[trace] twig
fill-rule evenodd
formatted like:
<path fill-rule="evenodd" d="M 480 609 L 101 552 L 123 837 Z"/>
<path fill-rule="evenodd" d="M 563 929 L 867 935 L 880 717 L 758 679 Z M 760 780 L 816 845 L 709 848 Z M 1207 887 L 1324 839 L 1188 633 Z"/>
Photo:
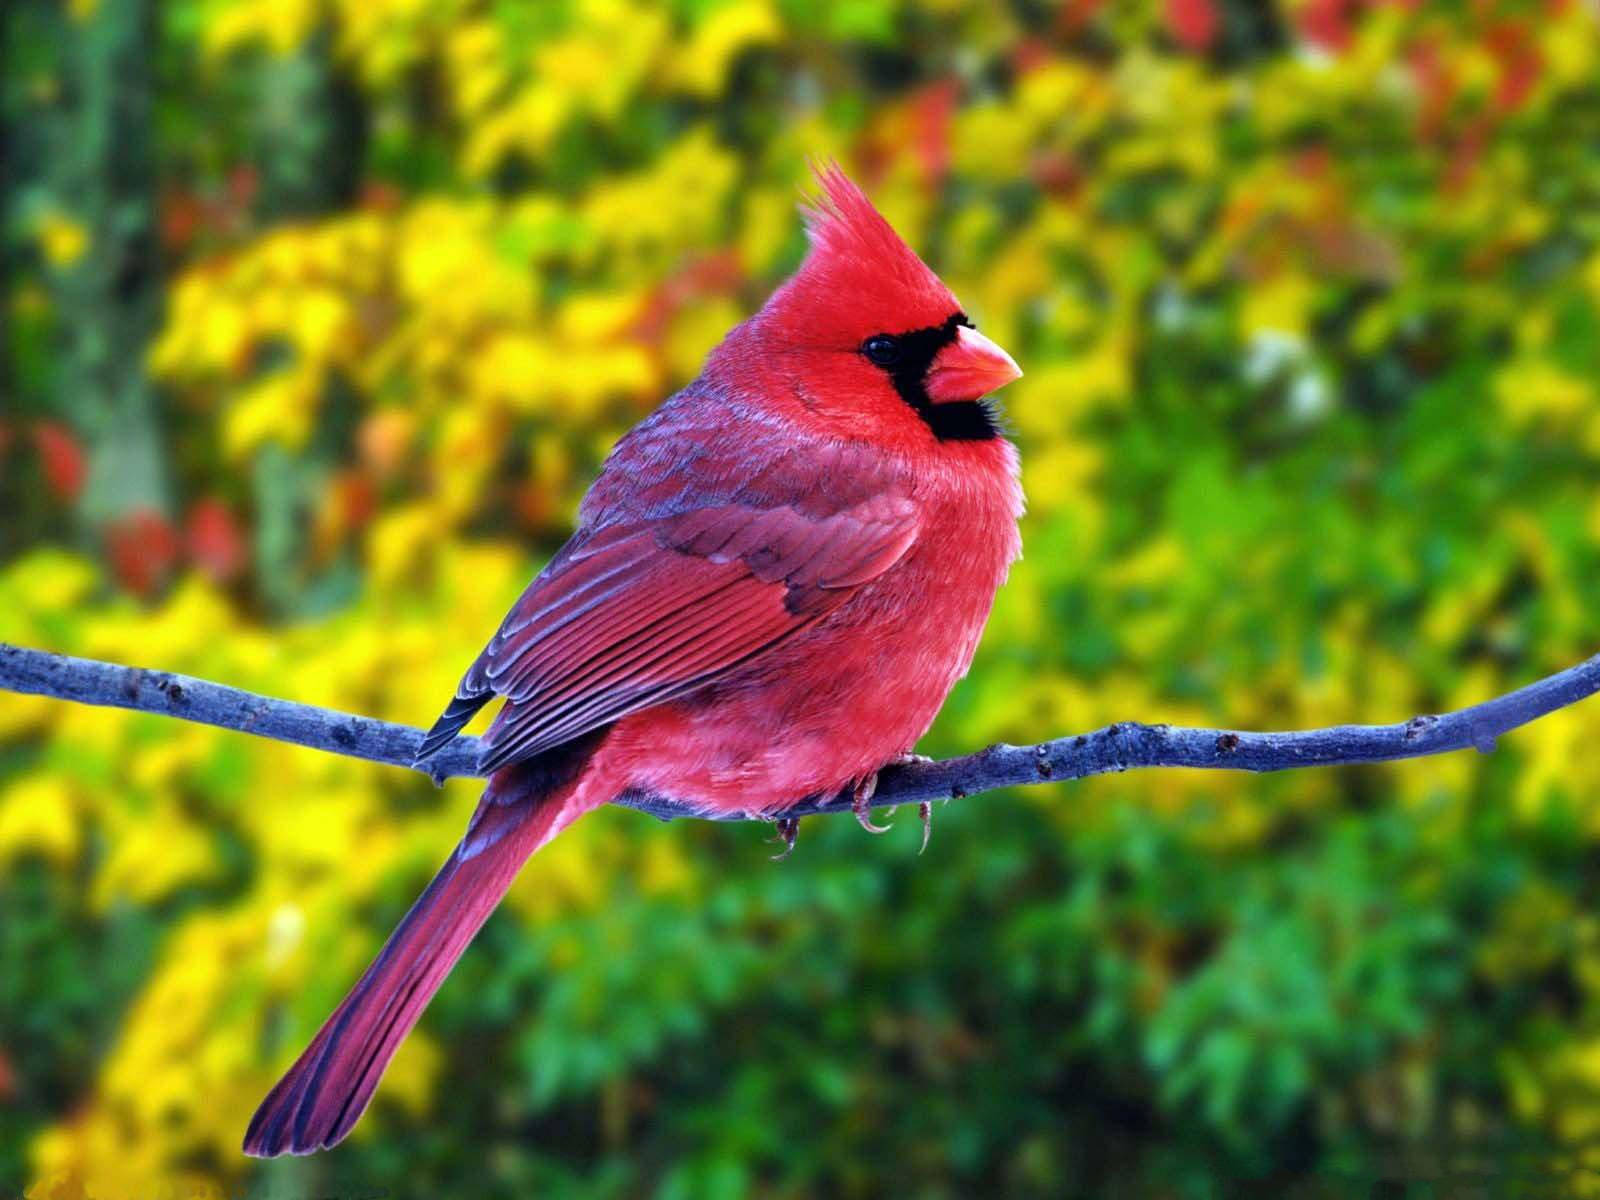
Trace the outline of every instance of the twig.
<path fill-rule="evenodd" d="M 1181 767 L 1262 772 L 1413 758 L 1470 748 L 1490 753 L 1501 735 L 1600 691 L 1600 654 L 1581 663 L 1500 697 L 1448 714 L 1416 717 L 1401 724 L 1340 726 L 1296 732 L 1250 732 L 1126 722 L 1029 746 L 996 745 L 966 757 L 885 768 L 873 800 L 875 807 L 968 796 L 1001 787 L 1069 780 L 1137 768 Z M 117 665 L 0 643 L 0 689 L 167 715 L 322 750 L 408 768 L 423 737 L 421 729 L 261 695 L 185 675 Z M 479 738 L 461 737 L 427 762 L 425 771 L 436 779 L 478 775 Z M 655 796 L 627 795 L 617 802 L 665 819 L 705 816 L 685 805 Z M 849 811 L 851 796 L 847 793 L 805 801 L 792 815 Z"/>

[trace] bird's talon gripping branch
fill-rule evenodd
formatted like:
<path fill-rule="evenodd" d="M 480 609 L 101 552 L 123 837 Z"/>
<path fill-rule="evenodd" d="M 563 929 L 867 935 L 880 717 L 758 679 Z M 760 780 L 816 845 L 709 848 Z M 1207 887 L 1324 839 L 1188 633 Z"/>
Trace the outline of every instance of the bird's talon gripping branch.
<path fill-rule="evenodd" d="M 769 840 L 783 843 L 785 848 L 778 854 L 771 856 L 771 862 L 781 862 L 788 858 L 793 851 L 797 840 L 799 817 L 781 817 L 774 821 L 777 837 Z"/>
<path fill-rule="evenodd" d="M 922 838 L 919 850 L 919 856 L 926 851 L 931 835 L 931 802 L 922 800 L 918 805 L 918 812 L 922 827 Z"/>
<path fill-rule="evenodd" d="M 877 786 L 877 773 L 875 772 L 856 781 L 852 788 L 852 811 L 862 828 L 870 833 L 877 834 L 888 833 L 890 826 L 875 824 L 871 818 L 871 801 Z"/>

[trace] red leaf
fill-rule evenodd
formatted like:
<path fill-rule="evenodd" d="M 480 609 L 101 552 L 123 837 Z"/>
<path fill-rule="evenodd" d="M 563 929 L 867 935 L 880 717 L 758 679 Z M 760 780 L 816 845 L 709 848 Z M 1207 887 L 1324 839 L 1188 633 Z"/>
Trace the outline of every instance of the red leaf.
<path fill-rule="evenodd" d="M 1166 0 L 1166 24 L 1171 35 L 1183 48 L 1196 53 L 1204 53 L 1212 46 L 1219 29 L 1218 14 L 1212 0 Z"/>
<path fill-rule="evenodd" d="M 1418 132 L 1423 141 L 1436 142 L 1443 132 L 1450 107 L 1456 92 L 1456 81 L 1441 56 L 1437 42 L 1431 39 L 1417 42 L 1409 49 L 1407 57 L 1414 82 L 1421 100 L 1418 116 Z"/>
<path fill-rule="evenodd" d="M 260 184 L 260 172 L 253 164 L 238 164 L 229 171 L 226 180 L 226 192 L 229 205 L 237 209 L 248 209 L 254 202 L 259 192 Z"/>
<path fill-rule="evenodd" d="M 1354 0 L 1308 0 L 1300 10 L 1299 23 L 1302 35 L 1308 40 L 1326 50 L 1337 53 L 1347 49 L 1353 39 L 1350 25 Z"/>
<path fill-rule="evenodd" d="M 379 505 L 378 490 L 372 478 L 364 472 L 351 470 L 340 474 L 336 482 L 342 518 L 346 528 L 355 529 L 366 525 L 377 513 Z"/>
<path fill-rule="evenodd" d="M 1301 178 L 1319 179 L 1328 175 L 1333 165 L 1333 157 L 1326 145 L 1321 143 L 1304 146 L 1291 155 L 1292 170 Z"/>
<path fill-rule="evenodd" d="M 1485 114 L 1478 114 L 1467 126 L 1452 148 L 1443 183 L 1444 190 L 1451 194 L 1457 193 L 1467 184 L 1482 158 L 1491 128 L 1490 118 Z"/>
<path fill-rule="evenodd" d="M 362 186 L 359 199 L 360 206 L 375 212 L 388 213 L 398 210 L 404 200 L 404 194 L 392 184 L 378 180 L 368 180 Z"/>
<path fill-rule="evenodd" d="M 159 222 L 162 244 L 175 252 L 184 250 L 203 229 L 207 220 L 204 203 L 193 191 L 185 189 L 171 189 L 163 194 L 159 203 Z"/>
<path fill-rule="evenodd" d="M 959 85 L 956 80 L 948 79 L 932 83 L 919 91 L 912 101 L 913 144 L 926 184 L 935 188 L 941 186 L 949 170 L 951 157 L 951 125 L 959 93 Z"/>
<path fill-rule="evenodd" d="M 47 484 L 58 499 L 68 502 L 75 500 L 84 485 L 87 472 L 86 457 L 77 439 L 67 427 L 59 422 L 41 421 L 32 429 L 35 445 L 40 455 Z"/>
<path fill-rule="evenodd" d="M 645 300 L 631 328 L 633 337 L 652 343 L 659 343 L 665 336 L 672 320 L 682 308 L 701 296 L 730 294 L 743 282 L 745 273 L 737 252 L 730 250 L 710 254 L 692 261 L 656 287 Z"/>
<path fill-rule="evenodd" d="M 729 250 L 710 253 L 695 259 L 685 265 L 677 277 L 689 292 L 701 294 L 726 293 L 738 287 L 745 277 L 738 254 Z"/>
<path fill-rule="evenodd" d="M 549 491 L 531 482 L 525 482 L 515 487 L 511 495 L 512 507 L 518 518 L 525 527 L 542 530 L 547 528 L 557 507 Z"/>
<path fill-rule="evenodd" d="M 141 508 L 109 524 L 105 531 L 107 554 L 114 573 L 124 586 L 142 597 L 150 596 L 170 574 L 178 559 L 182 548 L 177 533 L 159 512 Z"/>
<path fill-rule="evenodd" d="M 1543 57 L 1523 24 L 1504 21 L 1488 30 L 1485 39 L 1486 47 L 1500 69 L 1495 98 L 1496 109 L 1502 114 L 1510 112 L 1523 105 L 1543 71 Z"/>
<path fill-rule="evenodd" d="M 1050 195 L 1068 199 L 1077 193 L 1084 179 L 1084 172 L 1076 159 L 1068 152 L 1051 150 L 1039 153 L 1032 158 L 1029 165 L 1030 175 L 1039 188 Z"/>
<path fill-rule="evenodd" d="M 1052 60 L 1052 53 L 1049 45 L 1040 38 L 1025 35 L 1014 47 L 1010 56 L 1010 65 L 1015 77 L 1022 78 L 1036 70 L 1048 65 Z"/>
<path fill-rule="evenodd" d="M 231 511 L 217 498 L 206 498 L 197 502 L 189 511 L 184 534 L 184 540 L 189 558 L 218 584 L 224 584 L 236 578 L 245 565 L 247 549 L 239 527 Z"/>
<path fill-rule="evenodd" d="M 1069 36 L 1078 32 L 1087 25 L 1104 5 L 1105 0 L 1065 0 L 1058 14 L 1058 27 L 1061 33 Z"/>

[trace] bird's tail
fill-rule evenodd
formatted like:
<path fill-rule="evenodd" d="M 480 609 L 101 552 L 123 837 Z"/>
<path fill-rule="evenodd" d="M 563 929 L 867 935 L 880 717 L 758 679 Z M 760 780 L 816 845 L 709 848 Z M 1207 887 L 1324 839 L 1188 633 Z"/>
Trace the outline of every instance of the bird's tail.
<path fill-rule="evenodd" d="M 307 1154 L 335 1145 L 347 1135 L 366 1107 L 387 1064 L 463 951 L 504 895 L 525 860 L 585 810 L 574 801 L 587 748 L 575 747 L 504 769 L 493 776 L 462 841 L 386 942 L 366 972 L 258 1109 L 246 1132 L 243 1149 L 249 1155 Z"/>

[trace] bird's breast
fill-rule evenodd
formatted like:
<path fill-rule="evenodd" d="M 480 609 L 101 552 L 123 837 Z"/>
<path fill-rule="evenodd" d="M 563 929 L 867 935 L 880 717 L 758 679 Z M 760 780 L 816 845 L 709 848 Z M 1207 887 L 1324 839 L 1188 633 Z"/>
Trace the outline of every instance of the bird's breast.
<path fill-rule="evenodd" d="M 1020 549 L 1017 521 L 1021 503 L 1010 456 L 998 472 L 921 477 L 912 491 L 922 521 L 919 536 L 900 562 L 857 590 L 847 601 L 751 663 L 696 693 L 622 720 L 606 745 L 630 785 L 713 811 L 774 812 L 818 791 L 832 791 L 910 750 L 929 727 L 952 687 L 968 671 L 998 589 Z"/>

